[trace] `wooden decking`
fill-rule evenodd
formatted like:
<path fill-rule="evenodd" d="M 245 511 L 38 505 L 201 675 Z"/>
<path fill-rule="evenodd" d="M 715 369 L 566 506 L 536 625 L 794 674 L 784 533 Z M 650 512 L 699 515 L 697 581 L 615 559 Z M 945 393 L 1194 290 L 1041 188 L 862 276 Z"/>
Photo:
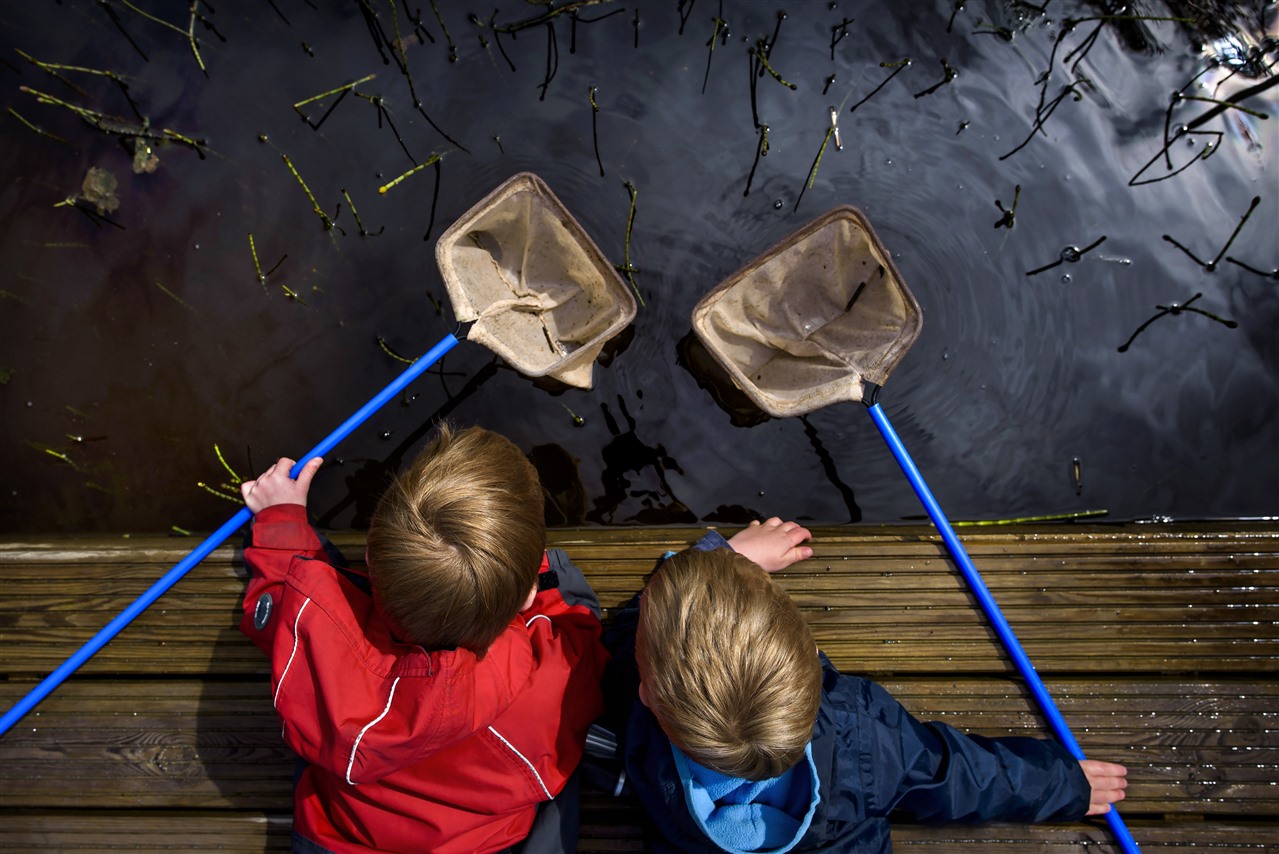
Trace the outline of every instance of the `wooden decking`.
<path fill-rule="evenodd" d="M 1256 851 L 1279 838 L 1279 525 L 1233 523 L 1195 526 L 1118 526 L 969 529 L 960 536 L 1087 754 L 1129 765 L 1131 785 L 1121 813 L 1144 851 Z M 288 850 L 292 761 L 282 746 L 268 695 L 266 661 L 236 630 L 244 574 L 231 547 L 219 549 L 0 740 L 0 850 Z M 918 715 L 986 734 L 1047 734 L 1046 727 L 930 528 L 918 527 L 843 527 L 815 529 L 815 558 L 779 577 L 809 616 L 821 645 L 840 668 L 873 675 Z M 197 541 L 180 537 L 6 539 L 0 549 L 0 708 L 8 708 L 183 556 Z M 615 607 L 640 588 L 657 555 L 690 542 L 701 532 L 691 529 L 554 530 L 551 539 L 585 569 L 606 607 Z M 1104 821 L 1057 826 L 926 827 L 900 823 L 893 832 L 898 850 L 1114 850 Z M 587 800 L 580 851 L 642 851 L 638 813 L 631 802 L 593 794 Z M 363 552 L 359 534 L 332 537 L 353 558 Z"/>

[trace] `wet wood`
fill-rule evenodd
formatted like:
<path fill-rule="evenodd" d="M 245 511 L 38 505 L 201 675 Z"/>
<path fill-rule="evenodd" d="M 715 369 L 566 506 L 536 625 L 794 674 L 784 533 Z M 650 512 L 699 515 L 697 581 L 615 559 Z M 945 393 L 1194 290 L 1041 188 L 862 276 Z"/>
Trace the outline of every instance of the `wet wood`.
<path fill-rule="evenodd" d="M 78 680 L 65 685 L 0 741 L 0 780 L 6 808 L 182 808 L 197 803 L 207 809 L 288 810 L 294 761 L 282 744 L 266 678 L 231 682 L 191 680 Z M 1073 678 L 1045 681 L 1087 754 L 1129 765 L 1131 786 L 1125 812 L 1279 816 L 1279 792 L 1273 784 L 1273 767 L 1279 762 L 1279 683 L 1243 679 L 1102 681 Z M 1006 678 L 934 678 L 884 680 L 884 686 L 916 715 L 987 735 L 1049 736 L 1046 726 L 1019 684 Z M 6 708 L 22 695 L 22 684 L 0 684 L 0 701 Z"/>
<path fill-rule="evenodd" d="M 1135 525 L 1001 530 L 962 534 L 979 571 L 1037 668 L 1044 672 L 1249 672 L 1276 668 L 1278 639 L 1256 629 L 1279 622 L 1279 533 L 1271 525 L 1173 527 Z M 838 666 L 876 674 L 911 672 L 1013 673 L 1006 656 L 930 527 L 826 528 L 816 530 L 814 558 L 778 578 L 808 615 L 819 642 Z M 195 542 L 184 537 L 13 540 L 0 546 L 0 669 L 12 678 L 36 678 L 53 669 L 185 555 Z M 244 570 L 233 548 L 223 547 L 209 557 L 83 667 L 84 674 L 106 674 L 143 666 L 156 675 L 265 673 L 264 660 L 237 631 Z M 552 543 L 564 547 L 587 572 L 607 609 L 620 606 L 639 588 L 661 553 L 684 546 L 700 532 L 687 529 L 601 529 L 552 531 Z M 360 534 L 340 534 L 333 540 L 354 558 L 364 551 Z"/>
<path fill-rule="evenodd" d="M 290 824 L 288 815 L 253 813 L 224 815 L 213 812 L 158 813 L 139 811 L 128 816 L 43 812 L 7 817 L 4 850 L 13 854 L 46 854 L 51 851 L 103 852 L 124 851 L 166 854 L 175 850 L 174 840 L 181 840 L 180 850 L 288 852 Z M 1107 828 L 1096 823 L 1065 826 L 995 826 L 944 829 L 898 824 L 893 829 L 894 850 L 943 854 L 967 854 L 996 847 L 1001 854 L 1074 854 L 1081 850 L 1106 851 L 1109 840 Z M 1202 823 L 1151 823 L 1139 820 L 1127 823 L 1141 843 L 1164 854 L 1193 854 L 1212 844 L 1214 854 L 1254 854 L 1274 843 L 1270 828 L 1244 823 L 1215 824 L 1210 844 Z M 579 853 L 596 854 L 644 851 L 636 808 L 618 810 L 612 801 L 587 799 Z"/>
<path fill-rule="evenodd" d="M 1129 765 L 1132 785 L 1122 811 L 1138 842 L 1165 851 L 1243 851 L 1279 839 L 1279 678 L 1279 526 L 1237 523 L 1193 526 L 1074 526 L 960 531 L 971 555 L 1087 754 Z M 234 547 L 219 548 L 0 740 L 0 810 L 5 850 L 172 850 L 176 838 L 184 849 L 288 850 L 293 760 L 283 747 L 270 699 L 266 660 L 237 630 L 245 572 Z M 1045 724 L 930 527 L 817 528 L 814 559 L 778 577 L 807 614 L 821 645 L 840 667 L 874 676 L 918 716 L 989 735 L 1048 735 Z M 0 701 L 7 709 L 179 560 L 199 541 L 172 537 L 12 538 L 0 544 Z M 612 609 L 633 596 L 663 551 L 684 547 L 701 533 L 691 529 L 554 530 L 551 544 L 565 547 Z M 962 828 L 897 826 L 893 837 L 898 850 L 1067 851 L 1086 845 L 1112 851 L 1104 822 L 1063 826 Z M 583 814 L 583 851 L 642 851 L 638 809 L 630 801 L 591 795 Z M 347 533 L 332 538 L 352 558 L 363 554 L 363 537 Z"/>

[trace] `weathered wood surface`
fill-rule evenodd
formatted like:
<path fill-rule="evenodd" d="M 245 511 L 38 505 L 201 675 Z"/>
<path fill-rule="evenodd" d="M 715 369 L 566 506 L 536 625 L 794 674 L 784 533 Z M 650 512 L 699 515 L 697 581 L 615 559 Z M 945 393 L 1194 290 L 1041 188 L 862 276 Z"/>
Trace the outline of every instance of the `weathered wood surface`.
<path fill-rule="evenodd" d="M 290 819 L 286 814 L 140 811 L 126 814 L 39 812 L 6 816 L 0 849 L 15 854 L 47 854 L 51 851 L 100 852 L 124 851 L 165 854 L 175 851 L 289 852 Z M 935 828 L 904 825 L 893 827 L 894 850 L 932 854 L 969 854 L 996 849 L 1001 854 L 1072 854 L 1109 851 L 1109 830 L 1102 824 L 1082 824 L 1066 826 L 993 825 L 969 828 L 951 828 L 945 837 Z M 1214 824 L 1209 838 L 1202 823 L 1154 822 L 1137 819 L 1127 823 L 1146 852 L 1162 854 L 1252 854 L 1274 848 L 1274 826 L 1236 822 Z M 586 801 L 579 854 L 612 854 L 644 851 L 636 808 L 619 810 L 612 803 Z"/>
<path fill-rule="evenodd" d="M 265 681 L 162 680 L 82 681 L 67 684 L 0 741 L 0 784 L 5 808 L 75 808 L 90 804 L 103 808 L 166 809 L 200 805 L 206 809 L 288 810 L 294 762 L 282 742 Z M 1279 791 L 1273 770 L 1279 762 L 1279 682 L 1259 683 L 1239 678 L 1191 682 L 1154 678 L 1135 681 L 1076 679 L 1045 680 L 1086 754 L 1129 765 L 1131 785 L 1125 812 L 1279 817 Z M 882 684 L 916 715 L 987 735 L 1050 735 L 1018 684 L 1007 679 L 929 677 L 885 680 Z M 6 708 L 21 696 L 23 684 L 0 684 L 0 703 Z"/>
<path fill-rule="evenodd" d="M 1263 527 L 1196 530 L 1124 527 L 965 534 L 971 557 L 1040 672 L 1253 672 L 1279 669 L 1279 638 L 1256 627 L 1279 623 L 1279 532 Z M 821 646 L 839 667 L 869 673 L 1010 673 L 1014 670 L 930 528 L 818 530 L 814 558 L 779 578 L 809 616 Z M 15 677 L 36 677 L 51 671 L 187 552 L 195 542 L 180 538 L 11 541 L 0 545 L 0 671 Z M 84 673 L 222 674 L 265 673 L 265 661 L 236 631 L 244 575 L 233 548 L 217 550 L 82 668 Z M 606 607 L 617 607 L 639 588 L 658 554 L 687 544 L 695 530 L 609 530 L 605 532 L 557 531 L 552 535 L 588 573 Z M 352 559 L 363 555 L 362 539 L 356 534 L 333 538 Z"/>
<path fill-rule="evenodd" d="M 1163 852 L 1258 850 L 1279 836 L 1279 525 L 1233 525 L 1016 528 L 961 532 L 975 562 L 1088 755 L 1129 764 L 1132 784 L 1122 811 L 1139 844 Z M 283 749 L 268 694 L 265 660 L 236 629 L 244 572 L 232 547 L 217 550 L 0 741 L 0 850 L 288 850 L 292 760 Z M 922 527 L 816 529 L 816 557 L 778 578 L 806 611 L 822 646 L 841 668 L 872 674 L 916 714 L 987 734 L 1045 734 L 1044 724 L 931 529 Z M 0 547 L 0 706 L 7 708 L 185 555 L 197 540 L 164 537 L 8 539 Z M 551 539 L 585 569 L 606 607 L 617 607 L 639 589 L 660 553 L 686 545 L 700 533 L 689 528 L 553 531 Z M 894 827 L 898 850 L 1113 851 L 1104 822 L 1064 826 Z M 636 807 L 629 801 L 593 796 L 585 804 L 582 852 L 642 851 Z M 353 559 L 363 554 L 363 537 L 347 533 L 332 538 Z"/>

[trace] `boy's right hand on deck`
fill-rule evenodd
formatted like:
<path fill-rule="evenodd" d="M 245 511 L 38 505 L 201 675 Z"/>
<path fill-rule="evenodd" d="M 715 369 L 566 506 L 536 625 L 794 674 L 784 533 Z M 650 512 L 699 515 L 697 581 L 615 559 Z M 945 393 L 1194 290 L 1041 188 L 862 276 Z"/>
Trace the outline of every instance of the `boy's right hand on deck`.
<path fill-rule="evenodd" d="M 779 517 L 772 517 L 762 523 L 756 520 L 728 540 L 730 546 L 768 572 L 774 572 L 784 569 L 797 562 L 811 557 L 813 553 L 811 548 L 799 545 L 812 537 L 811 533 L 794 521 L 783 522 Z"/>
<path fill-rule="evenodd" d="M 1090 804 L 1087 816 L 1101 815 L 1110 812 L 1112 804 L 1122 800 L 1125 796 L 1127 768 L 1123 765 L 1095 760 L 1080 760 L 1080 765 L 1086 776 L 1091 788 Z"/>
<path fill-rule="evenodd" d="M 245 481 L 240 484 L 241 492 L 247 506 L 255 514 L 268 507 L 281 504 L 295 504 L 306 507 L 307 495 L 312 480 L 322 463 L 322 457 L 312 458 L 300 471 L 296 480 L 290 477 L 290 472 L 296 461 L 282 457 L 256 480 Z"/>

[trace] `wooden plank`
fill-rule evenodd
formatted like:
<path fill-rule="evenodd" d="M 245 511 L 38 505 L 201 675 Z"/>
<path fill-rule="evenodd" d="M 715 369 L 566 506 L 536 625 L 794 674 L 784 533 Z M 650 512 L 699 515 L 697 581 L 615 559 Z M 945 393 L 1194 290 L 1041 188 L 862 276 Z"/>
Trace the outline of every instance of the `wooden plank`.
<path fill-rule="evenodd" d="M 1164 530 L 1135 525 L 1112 528 L 1022 530 L 966 535 L 986 581 L 1040 672 L 1274 672 L 1279 670 L 1279 532 L 1274 527 L 1235 525 L 1240 531 L 1219 526 Z M 823 647 L 839 666 L 871 673 L 1012 673 L 1011 665 L 929 528 L 818 528 L 816 559 L 778 577 L 805 610 Z M 52 670 L 154 581 L 194 543 L 185 538 L 98 538 L 12 540 L 0 544 L 0 672 L 16 679 L 35 679 Z M 231 547 L 217 551 L 83 667 L 84 674 L 261 674 L 265 660 L 236 632 L 244 571 Z M 587 572 L 606 606 L 619 606 L 639 588 L 661 551 L 686 544 L 700 532 L 688 529 L 595 529 L 551 532 L 551 542 L 567 546 Z M 349 533 L 333 537 L 350 555 L 362 555 L 363 536 Z"/>
<path fill-rule="evenodd" d="M 46 854 L 50 852 L 150 852 L 165 854 L 175 851 L 236 851 L 285 852 L 290 850 L 292 815 L 279 813 L 195 811 L 179 813 L 157 813 L 138 810 L 112 813 L 44 811 L 3 815 L 4 832 L 0 837 L 0 850 L 17 854 Z"/>
<path fill-rule="evenodd" d="M 5 815 L 0 850 L 16 854 L 46 854 L 50 852 L 152 852 L 162 854 L 178 849 L 194 851 L 213 850 L 284 852 L 290 851 L 291 818 L 286 814 L 197 812 L 66 813 L 57 810 Z M 902 822 L 894 823 L 892 833 L 895 850 L 937 854 L 961 854 L 998 847 L 1001 854 L 1070 854 L 1081 849 L 1103 854 L 1117 851 L 1107 828 L 1095 821 L 1068 825 L 987 825 L 975 827 L 913 825 Z M 1137 819 L 1126 823 L 1143 850 L 1172 854 L 1188 854 L 1210 850 L 1217 854 L 1248 854 L 1271 847 L 1279 834 L 1279 825 L 1269 822 L 1181 822 L 1155 823 Z M 584 799 L 579 854 L 608 854 L 643 851 L 638 808 L 631 802 L 588 796 Z"/>
<path fill-rule="evenodd" d="M 266 681 L 203 681 L 178 679 L 130 681 L 79 680 L 65 685 L 0 741 L 0 805 L 8 809 L 77 808 L 288 810 L 294 761 L 282 744 Z M 1088 680 L 1045 680 L 1088 755 L 1129 765 L 1132 784 L 1125 812 L 1279 817 L 1279 791 L 1273 784 L 1273 769 L 1279 762 L 1279 684 L 1271 680 Z M 1012 680 L 944 678 L 888 680 L 884 686 L 917 715 L 988 735 L 1047 736 L 1047 730 L 1020 687 Z M 0 682 L 0 704 L 9 705 L 20 695 L 21 686 Z"/>

